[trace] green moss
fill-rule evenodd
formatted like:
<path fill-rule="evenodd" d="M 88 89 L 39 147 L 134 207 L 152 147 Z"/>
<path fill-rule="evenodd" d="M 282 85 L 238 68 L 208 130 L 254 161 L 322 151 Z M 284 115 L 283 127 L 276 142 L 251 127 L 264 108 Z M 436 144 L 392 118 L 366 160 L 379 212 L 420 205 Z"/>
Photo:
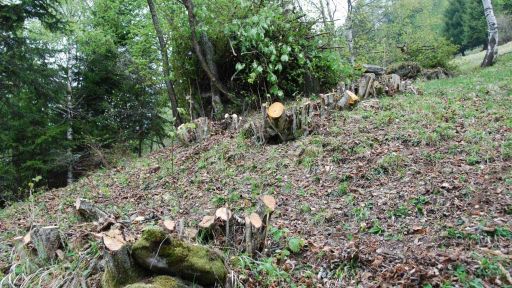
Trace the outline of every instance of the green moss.
<path fill-rule="evenodd" d="M 137 262 L 147 269 L 157 273 L 175 275 L 187 280 L 204 285 L 213 285 L 216 283 L 224 283 L 227 276 L 227 271 L 221 255 L 204 246 L 194 245 L 176 239 L 172 239 L 167 236 L 164 231 L 157 227 L 149 227 L 144 230 L 141 239 L 136 242 L 133 247 L 133 255 Z M 156 250 L 158 253 L 157 257 L 155 257 Z"/>
<path fill-rule="evenodd" d="M 176 278 L 170 277 L 171 276 L 161 275 L 163 276 L 158 276 L 153 278 L 148 281 L 131 284 L 127 286 L 124 287 L 126 288 L 181 288 L 194 287 L 189 285 L 188 285 L 184 282 Z"/>

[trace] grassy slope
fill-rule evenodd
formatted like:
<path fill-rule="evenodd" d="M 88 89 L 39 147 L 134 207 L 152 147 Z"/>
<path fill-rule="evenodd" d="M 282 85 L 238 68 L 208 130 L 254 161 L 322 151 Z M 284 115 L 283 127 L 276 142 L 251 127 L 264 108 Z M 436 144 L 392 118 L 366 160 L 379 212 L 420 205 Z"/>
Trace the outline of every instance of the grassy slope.
<path fill-rule="evenodd" d="M 0 267 L 6 266 L 11 254 L 12 237 L 25 234 L 31 216 L 39 223 L 59 223 L 70 242 L 87 242 L 87 232 L 93 230 L 92 225 L 78 224 L 72 213 L 72 204 L 78 195 L 92 199 L 99 205 L 123 219 L 136 215 L 176 218 L 184 217 L 193 225 L 205 215 L 214 213 L 216 207 L 227 204 L 234 210 L 251 210 L 256 197 L 264 193 L 274 194 L 280 203 L 273 221 L 271 252 L 258 262 L 246 261 L 246 269 L 236 269 L 241 276 L 263 286 L 288 286 L 288 282 L 334 287 L 359 284 L 366 286 L 388 283 L 416 286 L 420 283 L 474 285 L 485 282 L 491 286 L 506 282 L 501 266 L 510 272 L 512 249 L 512 88 L 512 54 L 508 54 L 495 66 L 484 70 L 474 69 L 459 77 L 417 84 L 425 93 L 421 96 L 404 95 L 365 101 L 352 111 L 338 112 L 317 123 L 317 133 L 294 142 L 271 146 L 256 146 L 234 134 L 216 135 L 204 143 L 176 150 L 173 166 L 171 149 L 163 149 L 143 159 L 128 161 L 109 171 L 100 171 L 67 188 L 37 196 L 32 211 L 29 202 L 17 204 L 0 212 Z M 68 266 L 55 263 L 48 272 L 42 282 L 53 284 L 74 272 L 85 270 L 89 261 L 98 257 L 97 246 L 91 239 L 87 251 L 80 256 L 70 251 L 67 261 L 79 264 Z M 307 245 L 299 252 L 279 262 L 275 259 L 291 237 L 302 237 Z M 21 261 L 17 272 L 23 277 L 31 273 L 26 262 Z M 128 228 L 135 234 L 144 225 L 134 224 Z M 468 57 L 465 67 L 473 63 Z"/>

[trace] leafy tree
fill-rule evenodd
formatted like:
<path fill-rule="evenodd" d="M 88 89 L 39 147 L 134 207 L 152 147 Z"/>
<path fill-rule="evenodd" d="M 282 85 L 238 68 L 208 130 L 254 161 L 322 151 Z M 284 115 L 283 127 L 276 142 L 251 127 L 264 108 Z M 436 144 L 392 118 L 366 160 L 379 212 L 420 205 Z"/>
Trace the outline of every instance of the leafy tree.
<path fill-rule="evenodd" d="M 444 29 L 443 31 L 447 38 L 459 47 L 458 52 L 463 53 L 468 49 L 485 45 L 487 37 L 487 28 L 485 17 L 482 6 L 482 2 L 479 0 L 451 0 L 448 7 L 445 12 L 444 17 Z"/>

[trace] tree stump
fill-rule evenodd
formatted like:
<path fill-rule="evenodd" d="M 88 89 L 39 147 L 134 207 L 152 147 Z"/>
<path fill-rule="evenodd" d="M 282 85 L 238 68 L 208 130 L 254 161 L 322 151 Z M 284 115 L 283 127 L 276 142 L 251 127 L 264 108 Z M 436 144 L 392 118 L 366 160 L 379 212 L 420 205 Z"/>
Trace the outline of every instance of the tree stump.
<path fill-rule="evenodd" d="M 59 226 L 46 226 L 44 227 L 37 227 L 32 230 L 30 234 L 30 239 L 27 241 L 32 241 L 34 246 L 37 251 L 38 257 L 45 260 L 53 260 L 57 258 L 57 251 L 63 246 L 60 235 Z"/>
<path fill-rule="evenodd" d="M 108 214 L 104 212 L 100 209 L 95 206 L 91 201 L 81 198 L 77 198 L 76 202 L 75 203 L 75 209 L 77 213 L 80 217 L 86 221 L 96 221 L 102 218 L 107 218 Z"/>
<path fill-rule="evenodd" d="M 376 78 L 374 73 L 367 73 L 363 75 L 359 81 L 358 88 L 358 94 L 359 98 L 363 99 L 376 94 L 374 90 L 374 82 Z"/>
<path fill-rule="evenodd" d="M 222 257 L 219 253 L 204 246 L 197 245 L 193 245 L 177 239 L 173 239 L 160 228 L 156 227 L 149 227 L 144 230 L 141 238 L 132 246 L 133 256 L 137 263 L 149 271 L 158 274 L 164 274 L 174 276 L 178 276 L 183 279 L 209 287 L 218 284 L 224 284 L 227 277 L 227 271 Z"/>

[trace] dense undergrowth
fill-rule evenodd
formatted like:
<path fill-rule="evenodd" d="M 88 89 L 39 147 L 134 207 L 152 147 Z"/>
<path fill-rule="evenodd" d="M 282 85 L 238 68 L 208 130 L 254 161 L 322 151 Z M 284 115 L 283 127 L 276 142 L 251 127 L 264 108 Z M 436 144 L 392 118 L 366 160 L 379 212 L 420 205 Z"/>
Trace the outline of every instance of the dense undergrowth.
<path fill-rule="evenodd" d="M 87 197 L 125 221 L 137 214 L 151 219 L 184 218 L 193 226 L 206 214 L 212 214 L 217 207 L 227 205 L 234 210 L 251 211 L 255 198 L 262 194 L 273 194 L 280 203 L 270 232 L 272 241 L 266 254 L 255 260 L 228 249 L 225 253 L 238 282 L 250 287 L 322 286 L 329 287 L 396 285 L 428 287 L 473 287 L 506 286 L 512 267 L 512 96 L 512 54 L 506 54 L 492 68 L 466 71 L 456 78 L 417 83 L 424 93 L 419 96 L 407 95 L 365 100 L 352 111 L 335 112 L 320 122 L 314 134 L 282 145 L 256 146 L 236 134 L 217 134 L 201 144 L 158 151 L 144 158 L 121 161 L 113 170 L 101 170 L 66 188 L 37 194 L 25 202 L 17 203 L 0 211 L 0 271 L 6 275 L 1 284 L 16 283 L 25 287 L 44 286 L 53 287 L 62 282 L 72 286 L 72 279 L 83 279 L 94 288 L 100 268 L 101 246 L 90 234 L 91 225 L 81 224 L 72 212 L 76 197 Z M 26 260 L 13 247 L 13 237 L 25 234 L 31 224 L 58 224 L 68 244 L 64 259 L 49 264 Z M 135 223 L 128 228 L 135 234 L 147 223 Z"/>

